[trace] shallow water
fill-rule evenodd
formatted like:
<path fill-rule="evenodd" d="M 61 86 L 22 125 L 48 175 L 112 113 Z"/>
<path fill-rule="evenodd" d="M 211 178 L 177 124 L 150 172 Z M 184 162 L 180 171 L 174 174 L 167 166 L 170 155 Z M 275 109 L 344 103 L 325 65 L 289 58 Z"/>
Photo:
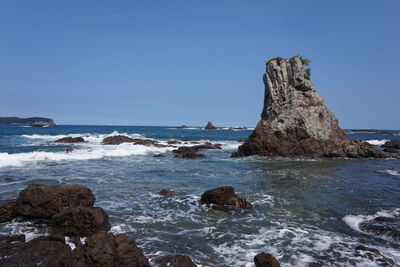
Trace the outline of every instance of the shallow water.
<path fill-rule="evenodd" d="M 252 131 L 204 130 L 197 127 L 181 130 L 167 127 L 75 126 L 62 126 L 37 128 L 3 124 L 0 128 L 0 199 L 9 199 L 17 197 L 18 193 L 30 183 L 40 183 L 52 185 L 80 184 L 91 188 L 96 197 L 95 205 L 103 207 L 110 216 L 113 232 L 126 233 L 135 239 L 149 258 L 174 253 L 189 255 L 199 265 L 203 263 L 213 266 L 253 266 L 253 256 L 260 252 L 268 252 L 276 256 L 283 266 L 376 266 L 374 262 L 354 255 L 354 248 L 360 244 L 379 249 L 383 255 L 400 264 L 400 244 L 389 237 L 381 237 L 362 232 L 358 227 L 359 223 L 384 214 L 388 216 L 400 216 L 400 165 L 398 159 L 373 160 L 335 159 L 314 160 L 275 158 L 229 158 L 230 154 L 240 145 L 239 139 L 248 136 Z M 193 160 L 174 158 L 171 151 L 173 147 L 155 148 L 126 144 L 115 146 L 104 146 L 100 144 L 102 138 L 116 134 L 126 134 L 134 137 L 151 138 L 161 141 L 186 139 L 192 141 L 209 141 L 223 144 L 223 149 L 204 151 L 207 157 Z M 231 184 L 239 194 L 251 201 L 254 207 L 251 211 L 228 213 L 210 210 L 197 202 L 205 190 Z M 30 238 L 47 233 L 46 225 L 15 221 L 8 224 L 0 224 L 0 234 L 25 233 Z M 379 145 L 382 140 L 398 139 L 399 130 L 394 135 L 363 133 L 349 134 L 350 138 L 368 140 Z M 46 143 L 67 136 L 82 136 L 89 142 L 72 146 L 76 148 L 72 153 L 65 153 L 65 149 L 72 145 Z M 155 193 L 164 188 L 178 191 L 175 197 L 160 197 Z M 166 153 L 166 158 L 152 158 L 155 153 Z"/>

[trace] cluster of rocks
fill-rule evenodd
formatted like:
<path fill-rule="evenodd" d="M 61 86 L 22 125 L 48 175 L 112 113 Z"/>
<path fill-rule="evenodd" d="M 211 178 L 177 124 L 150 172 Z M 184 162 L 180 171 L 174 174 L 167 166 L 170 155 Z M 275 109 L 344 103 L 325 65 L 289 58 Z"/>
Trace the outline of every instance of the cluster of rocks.
<path fill-rule="evenodd" d="M 381 158 L 393 156 L 359 140 L 349 140 L 346 136 L 344 131 L 339 127 L 338 120 L 326 107 L 322 97 L 315 89 L 310 78 L 310 69 L 305 68 L 303 59 L 298 55 L 289 59 L 279 58 L 270 59 L 266 65 L 266 71 L 263 77 L 265 86 L 264 106 L 261 114 L 261 118 L 251 136 L 238 149 L 232 156 L 248 156 L 252 155 L 269 156 L 305 156 L 318 157 Z"/>

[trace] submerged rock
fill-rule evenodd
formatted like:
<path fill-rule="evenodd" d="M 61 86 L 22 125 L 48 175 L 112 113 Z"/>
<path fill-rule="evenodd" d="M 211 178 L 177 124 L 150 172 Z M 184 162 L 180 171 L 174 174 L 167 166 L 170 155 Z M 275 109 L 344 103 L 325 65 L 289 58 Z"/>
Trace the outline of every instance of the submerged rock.
<path fill-rule="evenodd" d="M 361 223 L 360 224 L 359 226 L 360 230 L 377 235 L 381 237 L 388 237 L 399 242 L 400 242 L 400 218 L 396 217 L 377 217 L 375 219 Z"/>
<path fill-rule="evenodd" d="M 193 263 L 193 262 L 190 258 L 190 257 L 183 255 L 172 255 L 174 256 L 169 256 L 161 257 L 157 259 L 155 259 L 155 263 L 160 267 L 169 267 L 167 266 L 174 267 L 196 267 L 197 265 Z"/>
<path fill-rule="evenodd" d="M 16 209 L 16 200 L 3 200 L 5 201 L 0 201 L 0 223 L 9 221 L 13 219 L 17 216 Z"/>
<path fill-rule="evenodd" d="M 157 193 L 161 196 L 165 196 L 165 197 L 169 196 L 173 196 L 177 193 L 175 191 L 166 189 L 163 189 L 161 190 Z"/>
<path fill-rule="evenodd" d="M 72 208 L 67 208 L 56 214 L 52 218 L 54 222 L 57 232 L 64 235 L 81 236 L 89 236 L 94 234 L 100 231 L 107 231 L 110 229 L 110 225 L 108 221 L 108 216 L 106 212 L 100 207 L 70 207 Z"/>
<path fill-rule="evenodd" d="M 29 184 L 24 190 L 20 192 L 16 202 L 16 211 L 18 215 L 30 217 L 49 219 L 55 214 L 68 207 L 89 206 L 93 206 L 95 198 L 90 189 L 85 187 L 76 185 L 68 186 L 50 186 L 38 184 Z"/>
<path fill-rule="evenodd" d="M 152 156 L 158 158 L 165 157 L 165 154 L 160 153 L 159 154 L 155 154 Z"/>
<path fill-rule="evenodd" d="M 364 158 L 373 157 L 381 158 L 391 156 L 386 153 L 375 149 L 368 144 L 358 140 L 349 140 L 339 126 L 337 118 L 326 108 L 322 97 L 315 89 L 310 79 L 310 70 L 304 67 L 305 60 L 298 55 L 289 59 L 279 58 L 270 59 L 266 65 L 266 71 L 263 77 L 265 86 L 264 107 L 261 114 L 261 118 L 251 136 L 238 148 L 238 152 L 232 154 L 232 156 L 248 156 L 252 155 L 269 156 L 295 156 Z"/>
<path fill-rule="evenodd" d="M 85 142 L 85 140 L 81 137 L 66 137 L 64 138 L 58 139 L 55 141 L 53 142 L 58 143 L 78 143 Z"/>
<path fill-rule="evenodd" d="M 216 127 L 211 123 L 213 122 L 208 122 L 205 127 L 204 129 L 207 130 L 214 130 L 218 128 Z"/>
<path fill-rule="evenodd" d="M 378 264 L 378 266 L 394 266 L 395 264 L 393 260 L 385 257 L 381 254 L 379 250 L 372 248 L 366 247 L 362 245 L 360 245 L 355 248 L 355 252 L 354 255 L 360 257 L 366 258 Z"/>
<path fill-rule="evenodd" d="M 251 203 L 246 200 L 247 199 L 242 198 L 236 194 L 233 187 L 229 186 L 221 187 L 209 190 L 203 193 L 200 200 L 200 203 L 209 205 L 213 209 L 226 211 L 233 210 L 244 209 L 248 209 L 252 208 Z"/>
<path fill-rule="evenodd" d="M 262 253 L 257 254 L 254 258 L 254 262 L 256 267 L 280 267 L 280 265 L 278 261 L 275 257 L 270 254 L 262 252 L 264 253 Z"/>

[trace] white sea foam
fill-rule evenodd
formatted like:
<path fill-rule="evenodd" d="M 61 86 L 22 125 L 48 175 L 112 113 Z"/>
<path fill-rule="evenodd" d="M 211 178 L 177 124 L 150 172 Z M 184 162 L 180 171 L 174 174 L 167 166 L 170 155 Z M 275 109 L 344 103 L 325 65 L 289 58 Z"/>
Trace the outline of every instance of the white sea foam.
<path fill-rule="evenodd" d="M 398 209 L 390 210 L 385 210 L 379 211 L 372 215 L 347 215 L 342 218 L 342 219 L 348 226 L 354 230 L 361 232 L 363 232 L 360 228 L 359 226 L 361 223 L 369 221 L 374 219 L 378 217 L 389 217 L 391 218 L 400 216 L 400 208 L 396 208 Z"/>
<path fill-rule="evenodd" d="M 377 146 L 382 146 L 380 145 L 386 144 L 384 143 L 390 140 L 382 139 L 384 140 L 366 140 L 365 142 L 369 143 L 369 144 Z"/>
<path fill-rule="evenodd" d="M 379 173 L 388 174 L 394 176 L 400 176 L 400 175 L 399 171 L 392 169 L 385 169 L 381 170 L 377 170 L 375 171 Z"/>
<path fill-rule="evenodd" d="M 88 160 L 99 159 L 107 157 L 124 157 L 136 155 L 143 155 L 155 153 L 163 153 L 173 148 L 161 148 L 138 145 L 126 144 L 122 144 L 117 146 L 102 146 L 102 145 L 88 149 L 78 149 L 74 150 L 70 153 L 60 152 L 48 152 L 40 151 L 24 153 L 17 153 L 13 154 L 5 153 L 0 153 L 0 167 L 13 166 L 22 166 L 28 163 L 34 163 L 42 161 L 56 161 L 79 160 Z"/>

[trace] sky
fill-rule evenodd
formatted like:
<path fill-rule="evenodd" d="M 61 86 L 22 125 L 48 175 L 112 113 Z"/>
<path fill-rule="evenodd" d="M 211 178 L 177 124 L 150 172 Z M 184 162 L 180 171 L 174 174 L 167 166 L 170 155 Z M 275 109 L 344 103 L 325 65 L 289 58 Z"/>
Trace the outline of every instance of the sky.
<path fill-rule="evenodd" d="M 38 1 L 0 0 L 0 116 L 17 116 L 24 117 L 39 116 L 50 117 L 60 124 L 119 125 L 183 125 L 202 126 L 211 121 L 218 126 L 255 126 L 260 117 L 264 94 L 262 76 L 265 71 L 265 61 L 274 57 L 290 57 L 299 54 L 311 60 L 312 78 L 314 85 L 323 96 L 328 107 L 337 117 L 342 128 L 400 129 L 400 85 L 399 81 L 400 45 L 400 1 L 338 0 L 333 1 L 307 0 L 303 1 L 188 0 L 105 1 L 99 0 Z"/>

